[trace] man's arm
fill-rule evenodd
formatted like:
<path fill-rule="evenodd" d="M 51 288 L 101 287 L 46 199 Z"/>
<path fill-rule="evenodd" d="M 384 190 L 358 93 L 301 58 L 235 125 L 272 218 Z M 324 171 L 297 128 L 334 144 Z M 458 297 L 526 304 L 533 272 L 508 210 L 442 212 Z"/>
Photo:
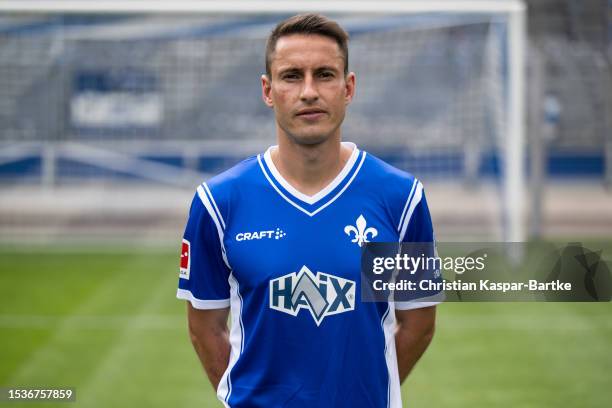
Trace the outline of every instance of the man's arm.
<path fill-rule="evenodd" d="M 228 366 L 230 353 L 229 332 L 227 323 L 229 312 L 229 308 L 219 309 L 201 310 L 193 308 L 190 302 L 186 302 L 187 306 L 188 323 L 190 338 L 196 352 L 204 368 L 209 379 L 215 390 L 217 389 L 222 376 Z"/>
<path fill-rule="evenodd" d="M 435 325 L 435 315 L 436 307 L 432 306 L 410 310 L 395 310 L 397 325 L 397 330 L 395 336 L 396 350 L 397 354 L 400 383 L 404 381 L 426 349 L 430 343 L 433 337 Z"/>

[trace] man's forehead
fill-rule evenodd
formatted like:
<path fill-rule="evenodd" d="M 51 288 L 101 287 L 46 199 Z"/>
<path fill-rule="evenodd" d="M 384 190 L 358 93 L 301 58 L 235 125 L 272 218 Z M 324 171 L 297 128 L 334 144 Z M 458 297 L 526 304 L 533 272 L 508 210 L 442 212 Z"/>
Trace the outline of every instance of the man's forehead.
<path fill-rule="evenodd" d="M 295 35 L 284 36 L 279 39 L 276 44 L 275 51 L 272 56 L 272 63 L 274 68 L 281 69 L 292 67 L 298 68 L 303 67 L 328 66 L 343 68 L 344 60 L 340 48 L 335 40 L 331 38 L 319 35 L 313 35 L 293 34 Z"/>

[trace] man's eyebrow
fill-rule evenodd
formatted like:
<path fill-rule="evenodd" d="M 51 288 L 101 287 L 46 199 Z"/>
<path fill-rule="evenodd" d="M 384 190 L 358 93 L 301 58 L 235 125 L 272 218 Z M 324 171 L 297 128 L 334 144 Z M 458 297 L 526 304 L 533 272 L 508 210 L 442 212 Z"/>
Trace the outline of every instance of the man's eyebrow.
<path fill-rule="evenodd" d="M 327 70 L 334 71 L 339 71 L 338 67 L 330 66 L 324 65 L 326 66 L 317 67 L 315 70 L 315 72 L 319 72 Z"/>
<path fill-rule="evenodd" d="M 279 76 L 290 74 L 298 74 L 303 75 L 304 69 L 296 67 L 287 67 L 285 68 L 281 68 L 277 71 Z M 337 73 L 341 71 L 340 69 L 334 66 L 330 65 L 325 65 L 314 68 L 314 74 L 319 74 L 327 71 Z"/>
<path fill-rule="evenodd" d="M 279 74 L 294 73 L 301 73 L 302 71 L 301 69 L 294 67 L 288 67 L 286 68 L 282 68 L 279 70 Z"/>

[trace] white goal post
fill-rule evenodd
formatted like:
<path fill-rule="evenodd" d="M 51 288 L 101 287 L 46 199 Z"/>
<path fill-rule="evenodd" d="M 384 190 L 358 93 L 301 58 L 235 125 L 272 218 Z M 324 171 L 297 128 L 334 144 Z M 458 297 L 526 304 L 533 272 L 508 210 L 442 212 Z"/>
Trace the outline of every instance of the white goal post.
<path fill-rule="evenodd" d="M 405 14 L 425 13 L 429 14 L 450 13 L 461 15 L 493 14 L 505 20 L 507 29 L 504 61 L 505 67 L 505 119 L 503 123 L 503 152 L 500 158 L 504 174 L 501 188 L 502 196 L 503 240 L 507 242 L 519 242 L 527 240 L 524 216 L 526 198 L 525 177 L 525 80 L 526 48 L 526 8 L 522 0 L 405 0 L 390 1 L 334 0 L 327 1 L 247 0 L 240 1 L 206 0 L 98 0 L 94 1 L 72 0 L 10 0 L 0 2 L 0 16 L 6 13 L 26 14 L 144 14 L 153 13 L 182 15 L 186 14 L 193 15 L 208 13 L 241 14 L 248 13 L 283 14 L 296 12 L 308 12 L 366 14 L 392 13 Z"/>

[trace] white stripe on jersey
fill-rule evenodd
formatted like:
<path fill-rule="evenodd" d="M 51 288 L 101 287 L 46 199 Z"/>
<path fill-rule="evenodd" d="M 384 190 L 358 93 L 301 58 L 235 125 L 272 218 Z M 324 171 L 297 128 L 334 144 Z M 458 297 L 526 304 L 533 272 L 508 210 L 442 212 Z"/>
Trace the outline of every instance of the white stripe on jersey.
<path fill-rule="evenodd" d="M 221 226 L 220 221 L 216 214 L 211 202 L 207 196 L 205 190 L 201 184 L 197 189 L 198 195 L 203 204 L 211 217 L 216 226 L 220 243 L 222 254 L 223 259 L 226 265 L 230 270 L 232 269 L 227 259 L 226 252 L 224 245 L 224 231 Z"/>
<path fill-rule="evenodd" d="M 395 344 L 395 334 L 396 324 L 395 313 L 392 307 L 392 303 L 390 303 L 382 319 L 381 324 L 385 339 L 385 357 L 388 373 L 388 393 L 387 408 L 402 408 L 401 391 L 400 389 L 399 374 Z"/>
<path fill-rule="evenodd" d="M 416 187 L 418 183 L 418 179 L 415 178 L 412 185 L 409 195 L 407 199 L 399 221 L 397 229 L 399 233 L 401 231 L 401 227 L 409 205 L 410 201 L 413 196 Z"/>
<path fill-rule="evenodd" d="M 219 210 L 212 194 L 209 188 L 206 183 L 202 183 L 203 186 L 206 192 L 208 197 L 213 205 L 214 208 L 223 228 L 224 231 L 226 227 L 226 226 L 223 218 Z"/>
<path fill-rule="evenodd" d="M 242 319 L 242 314 L 243 302 L 240 294 L 238 282 L 231 273 L 228 279 L 230 286 L 230 291 L 231 307 L 230 311 L 231 315 L 230 344 L 231 345 L 230 360 L 228 366 L 219 383 L 217 391 L 217 397 L 223 403 L 225 407 L 229 407 L 228 402 L 232 392 L 231 371 L 237 362 L 244 349 L 244 327 Z"/>
<path fill-rule="evenodd" d="M 355 178 L 359 172 L 362 166 L 366 156 L 366 151 L 362 152 L 362 157 L 360 162 L 359 163 L 357 168 L 349 180 L 341 190 L 332 199 L 322 206 L 320 207 L 311 214 L 314 215 L 321 211 L 325 208 L 331 204 L 348 188 Z"/>
<path fill-rule="evenodd" d="M 420 181 L 417 181 L 417 185 L 415 190 L 413 199 L 411 200 L 409 208 L 405 217 L 403 223 L 399 238 L 399 242 L 402 242 L 404 238 L 409 224 L 413 213 L 416 207 L 422 199 L 423 187 Z"/>

